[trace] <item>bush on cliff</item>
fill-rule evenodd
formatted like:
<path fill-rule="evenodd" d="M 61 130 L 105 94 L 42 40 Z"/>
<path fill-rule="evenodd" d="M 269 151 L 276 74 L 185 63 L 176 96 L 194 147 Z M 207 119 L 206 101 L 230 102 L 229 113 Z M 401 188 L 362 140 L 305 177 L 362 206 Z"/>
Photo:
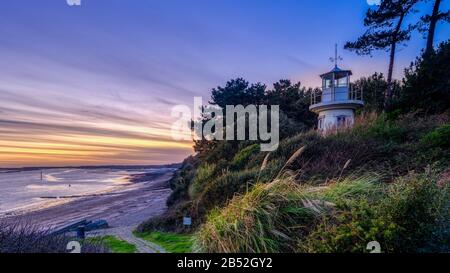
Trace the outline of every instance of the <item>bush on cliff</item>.
<path fill-rule="evenodd" d="M 343 130 L 334 134 L 324 137 L 313 131 L 299 134 L 281 141 L 278 149 L 270 154 L 256 150 L 251 146 L 243 146 L 241 152 L 237 152 L 233 158 L 240 158 L 243 154 L 247 158 L 245 166 L 237 171 L 232 169 L 233 161 L 219 161 L 213 170 L 211 163 L 199 164 L 203 161 L 197 158 L 197 163 L 185 163 L 173 180 L 177 181 L 173 188 L 181 189 L 182 194 L 175 190 L 170 200 L 179 200 L 171 204 L 169 211 L 165 216 L 167 222 L 178 225 L 171 227 L 170 223 L 162 225 L 170 230 L 182 230 L 181 220 L 171 217 L 180 217 L 180 213 L 170 212 L 181 207 L 174 204 L 183 204 L 183 214 L 195 217 L 194 227 L 204 222 L 208 211 L 217 207 L 223 207 L 236 194 L 242 194 L 251 189 L 256 182 L 267 183 L 275 179 L 285 163 L 293 153 L 301 147 L 305 147 L 301 156 L 292 161 L 286 168 L 295 172 L 296 181 L 307 181 L 311 184 L 318 184 L 351 174 L 359 174 L 363 175 L 368 172 L 374 172 L 383 174 L 382 181 L 391 182 L 396 177 L 405 175 L 412 170 L 421 171 L 430 163 L 435 169 L 442 170 L 449 166 L 450 158 L 446 148 L 446 127 L 449 121 L 449 116 L 445 114 L 425 117 L 408 114 L 394 121 L 390 120 L 384 115 L 367 115 L 359 117 L 354 128 L 350 130 Z M 209 176 L 200 183 L 194 182 L 197 174 L 202 177 Z M 195 189 L 195 195 L 188 196 L 188 188 Z M 202 174 L 206 165 L 210 166 L 208 171 L 209 175 Z M 260 172 L 260 167 L 266 160 L 264 170 Z M 175 194 L 179 195 L 178 199 L 172 199 Z"/>
<path fill-rule="evenodd" d="M 301 186 L 291 177 L 277 179 L 270 183 L 256 185 L 249 193 L 235 197 L 224 209 L 216 209 L 209 213 L 206 223 L 201 226 L 195 237 L 195 250 L 203 252 L 366 252 L 367 242 L 379 241 L 384 252 L 413 252 L 419 249 L 426 251 L 428 244 L 436 232 L 442 235 L 441 223 L 447 219 L 449 197 L 448 192 L 448 185 L 439 187 L 435 176 L 430 173 L 421 175 L 410 174 L 391 184 L 381 183 L 376 176 L 349 177 L 345 179 L 333 181 L 317 186 L 309 185 L 306 180 Z M 442 241 L 438 245 L 444 245 Z"/>

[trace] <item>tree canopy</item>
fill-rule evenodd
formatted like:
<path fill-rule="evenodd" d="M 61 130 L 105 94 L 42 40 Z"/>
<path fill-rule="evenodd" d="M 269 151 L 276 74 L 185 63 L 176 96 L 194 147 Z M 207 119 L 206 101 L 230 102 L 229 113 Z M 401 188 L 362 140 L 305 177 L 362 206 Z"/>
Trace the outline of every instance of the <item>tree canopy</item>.
<path fill-rule="evenodd" d="M 384 96 L 384 108 L 387 109 L 392 99 L 393 91 L 392 81 L 396 50 L 398 44 L 409 40 L 412 31 L 416 25 L 410 23 L 404 26 L 406 16 L 413 11 L 413 6 L 420 0 L 382 0 L 379 7 L 370 9 L 366 12 L 366 16 L 364 20 L 364 24 L 367 28 L 366 32 L 355 41 L 346 43 L 345 48 L 354 51 L 360 55 L 371 55 L 373 50 L 385 50 L 390 51 L 389 64 L 387 80 L 387 85 Z"/>

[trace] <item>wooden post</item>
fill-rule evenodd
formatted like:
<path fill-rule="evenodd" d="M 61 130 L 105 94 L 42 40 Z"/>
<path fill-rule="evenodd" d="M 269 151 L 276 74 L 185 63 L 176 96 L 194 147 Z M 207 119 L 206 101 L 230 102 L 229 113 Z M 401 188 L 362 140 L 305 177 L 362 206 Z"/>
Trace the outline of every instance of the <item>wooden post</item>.
<path fill-rule="evenodd" d="M 80 226 L 76 229 L 77 237 L 79 239 L 85 239 L 85 226 Z"/>

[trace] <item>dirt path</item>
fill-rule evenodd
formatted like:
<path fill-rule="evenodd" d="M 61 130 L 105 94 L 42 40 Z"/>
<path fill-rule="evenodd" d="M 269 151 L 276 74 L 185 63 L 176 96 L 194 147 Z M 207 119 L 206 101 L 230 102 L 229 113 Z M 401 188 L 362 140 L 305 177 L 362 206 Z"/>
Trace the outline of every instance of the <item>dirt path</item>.
<path fill-rule="evenodd" d="M 133 234 L 133 230 L 135 230 L 136 226 L 126 226 L 128 227 L 123 227 L 107 229 L 93 232 L 91 232 L 87 235 L 90 237 L 102 236 L 111 235 L 116 237 L 127 242 L 136 246 L 138 253 L 167 253 L 164 249 L 158 245 L 153 243 L 137 237 Z"/>

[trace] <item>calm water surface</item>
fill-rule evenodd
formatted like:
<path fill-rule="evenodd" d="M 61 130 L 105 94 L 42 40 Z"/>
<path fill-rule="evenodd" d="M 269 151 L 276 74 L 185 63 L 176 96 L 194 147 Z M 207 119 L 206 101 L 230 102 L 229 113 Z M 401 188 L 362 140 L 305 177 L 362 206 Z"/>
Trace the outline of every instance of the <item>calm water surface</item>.
<path fill-rule="evenodd" d="M 34 209 L 68 201 L 76 197 L 108 192 L 121 188 L 130 183 L 129 178 L 130 174 L 135 174 L 156 171 L 155 169 L 134 169 L 130 170 L 106 168 L 96 169 L 62 168 L 60 169 L 43 169 L 41 181 L 41 170 L 5 172 L 0 172 L 0 217 L 10 214 L 15 211 Z"/>

